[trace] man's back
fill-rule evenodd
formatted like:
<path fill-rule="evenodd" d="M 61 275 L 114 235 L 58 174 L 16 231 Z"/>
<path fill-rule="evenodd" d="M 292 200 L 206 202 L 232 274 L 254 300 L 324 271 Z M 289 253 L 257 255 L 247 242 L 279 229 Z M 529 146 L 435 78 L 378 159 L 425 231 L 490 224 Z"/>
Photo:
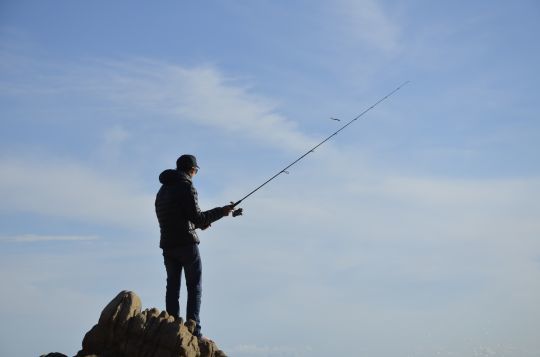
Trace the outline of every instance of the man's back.
<path fill-rule="evenodd" d="M 159 179 L 162 185 L 156 196 L 155 205 L 156 214 L 159 222 L 161 235 L 160 244 L 160 248 L 167 248 L 182 245 L 192 244 L 198 242 L 195 232 L 192 232 L 194 228 L 186 216 L 184 207 L 190 199 L 192 186 L 191 181 L 187 176 L 176 170 L 166 170 L 161 173 Z"/>
<path fill-rule="evenodd" d="M 161 173 L 159 178 L 162 186 L 156 196 L 155 207 L 157 217 L 159 222 L 161 235 L 160 242 L 160 247 L 164 249 L 197 243 L 199 243 L 199 239 L 195 231 L 196 228 L 203 228 L 208 226 L 213 222 L 221 218 L 225 215 L 223 209 L 219 207 L 201 213 L 198 203 L 197 192 L 193 186 L 190 176 L 185 172 L 177 170 L 166 170 Z"/>

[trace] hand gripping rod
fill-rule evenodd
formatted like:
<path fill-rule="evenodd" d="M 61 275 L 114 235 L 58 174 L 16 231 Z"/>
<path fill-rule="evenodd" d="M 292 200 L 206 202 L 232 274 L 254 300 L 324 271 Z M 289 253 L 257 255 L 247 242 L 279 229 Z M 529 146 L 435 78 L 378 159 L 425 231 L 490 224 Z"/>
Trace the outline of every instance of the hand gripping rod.
<path fill-rule="evenodd" d="M 260 189 L 278 176 L 283 173 L 288 173 L 287 170 L 305 157 L 333 137 L 343 130 L 355 121 L 374 108 L 379 104 L 387 99 L 404 86 L 411 81 L 406 81 L 385 96 L 380 99 L 347 123 L 341 127 L 318 144 L 309 150 L 284 168 L 271 177 L 266 181 L 262 184 L 253 190 L 237 202 L 233 203 L 234 208 L 247 198 L 256 192 Z M 240 210 L 238 215 L 242 214 Z"/>

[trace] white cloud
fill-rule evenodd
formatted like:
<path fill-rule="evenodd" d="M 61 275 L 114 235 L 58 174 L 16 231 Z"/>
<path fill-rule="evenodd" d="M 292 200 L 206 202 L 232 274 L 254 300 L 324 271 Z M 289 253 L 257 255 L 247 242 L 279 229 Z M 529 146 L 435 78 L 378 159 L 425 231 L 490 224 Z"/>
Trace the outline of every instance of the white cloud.
<path fill-rule="evenodd" d="M 241 204 L 245 210 L 245 216 L 220 224 L 219 230 L 247 248 L 254 249 L 259 253 L 272 252 L 267 258 L 256 256 L 268 266 L 274 261 L 299 261 L 295 271 L 304 272 L 303 263 L 310 260 L 307 250 L 325 247 L 326 242 L 334 242 L 344 250 L 333 250 L 335 261 L 329 269 L 345 270 L 371 264 L 382 268 L 381 257 L 363 249 L 364 245 L 379 247 L 381 253 L 394 262 L 386 268 L 394 268 L 412 278 L 429 279 L 445 276 L 465 276 L 472 272 L 507 278 L 522 270 L 531 271 L 535 269 L 535 252 L 540 248 L 537 238 L 540 233 L 540 225 L 537 215 L 540 210 L 540 180 L 535 178 L 523 179 L 454 179 L 446 177 L 406 176 L 375 171 L 347 154 L 338 156 L 333 152 L 317 152 L 318 158 L 312 157 L 287 175 L 283 175 Z M 285 251 L 306 244 L 306 255 L 299 257 L 290 256 Z M 239 186 L 253 187 L 247 176 L 235 183 Z M 223 192 L 223 202 L 229 197 L 239 197 L 238 192 Z M 238 257 L 239 261 L 247 261 L 246 265 L 256 264 L 247 257 Z M 407 250 L 404 255 L 392 250 L 394 246 Z M 280 273 L 286 273 L 290 266 L 284 265 Z M 243 237 L 256 237 L 256 244 Z M 505 259 L 509 265 L 499 265 L 500 259 Z M 456 265 L 456 255 L 463 259 Z M 427 249 L 429 254 L 415 248 Z"/>
<path fill-rule="evenodd" d="M 367 44 L 382 51 L 391 52 L 395 51 L 399 48 L 400 30 L 396 22 L 391 19 L 380 4 L 381 3 L 374 0 L 364 0 L 360 1 L 354 0 L 341 0 L 332 3 L 332 8 L 337 13 L 332 24 L 341 29 L 345 38 L 352 38 Z"/>
<path fill-rule="evenodd" d="M 295 122 L 278 113 L 276 103 L 269 99 L 255 94 L 240 81 L 225 76 L 213 66 L 198 66 L 192 68 L 150 60 L 130 60 L 122 61 L 106 61 L 98 62 L 65 74 L 63 87 L 92 92 L 92 95 L 99 96 L 128 108 L 148 111 L 157 120 L 168 120 L 179 123 L 186 122 L 226 131 L 230 134 L 238 134 L 253 141 L 281 148 L 297 150 L 313 145 L 314 141 L 297 130 Z"/>
<path fill-rule="evenodd" d="M 0 210 L 4 212 L 25 212 L 49 216 L 53 216 L 80 221 L 137 229 L 154 229 L 153 197 L 142 192 L 130 182 L 121 178 L 112 178 L 76 163 L 50 160 L 22 159 L 0 159 L 0 170 L 2 174 L 0 178 Z"/>
<path fill-rule="evenodd" d="M 123 127 L 119 125 L 115 125 L 107 130 L 104 134 L 104 140 L 106 145 L 118 145 L 122 143 L 127 139 L 128 139 L 130 135 L 128 131 Z"/>
<path fill-rule="evenodd" d="M 7 67 L 14 68 L 13 75 L 1 78 L 4 90 L 3 95 L 27 97 L 30 101 L 33 97 L 42 101 L 48 96 L 52 98 L 80 96 L 91 100 L 91 108 L 99 110 L 97 122 L 113 110 L 124 120 L 139 122 L 146 121 L 148 117 L 157 122 L 155 126 L 188 123 L 223 131 L 262 144 L 287 150 L 302 150 L 314 144 L 313 140 L 298 130 L 294 121 L 279 113 L 279 105 L 273 99 L 256 94 L 247 81 L 225 75 L 213 65 L 201 65 L 190 67 L 150 59 L 100 60 L 89 60 L 82 63 L 65 63 L 60 66 L 54 63 L 39 62 L 23 54 L 4 52 L 1 62 Z M 127 140 L 134 131 L 120 124 L 107 127 L 104 139 L 106 145 L 117 145 Z M 67 120 L 77 120 L 78 112 Z M 48 119 L 41 117 L 34 120 L 44 121 Z M 53 118 L 56 122 L 62 118 Z"/>
<path fill-rule="evenodd" d="M 62 241 L 91 241 L 99 239 L 97 236 L 70 235 L 48 235 L 26 234 L 21 235 L 9 236 L 0 237 L 0 241 L 8 242 L 25 243 L 41 242 Z"/>
<path fill-rule="evenodd" d="M 121 155 L 126 146 L 126 142 L 130 139 L 131 133 L 123 126 L 119 124 L 116 124 L 112 126 L 105 129 L 102 138 L 102 143 L 98 150 L 101 158 L 105 162 L 109 162 L 116 163 L 120 162 Z"/>
<path fill-rule="evenodd" d="M 540 210 L 540 179 L 460 179 L 425 177 L 404 177 L 371 170 L 343 157 L 332 163 L 323 154 L 321 159 L 301 166 L 290 175 L 282 177 L 244 203 L 245 216 L 219 224 L 219 234 L 227 237 L 225 245 L 242 245 L 250 254 L 231 252 L 240 266 L 261 266 L 258 270 L 261 275 L 280 276 L 310 284 L 311 270 L 319 266 L 323 255 L 326 276 L 354 276 L 356 280 L 373 283 L 385 291 L 399 282 L 429 286 L 437 286 L 465 296 L 481 294 L 481 290 L 499 291 L 501 284 L 509 291 L 527 291 L 534 295 L 540 294 L 535 282 L 540 272 L 538 262 L 540 226 L 537 215 Z M 339 288 L 354 293 L 358 289 L 346 283 Z M 434 303 L 447 298 L 435 290 Z M 309 296 L 308 287 L 303 287 L 303 293 Z M 339 169 L 348 166 L 347 173 Z"/>
<path fill-rule="evenodd" d="M 409 200 L 417 204 L 428 205 L 471 207 L 469 205 L 489 207 L 515 207 L 525 203 L 529 206 L 536 205 L 536 195 L 530 195 L 540 190 L 540 181 L 534 178 L 524 179 L 456 179 L 445 177 L 440 178 L 387 176 L 375 184 L 365 186 L 352 184 L 348 187 L 352 192 L 365 193 L 376 191 L 387 196 L 402 200 Z"/>

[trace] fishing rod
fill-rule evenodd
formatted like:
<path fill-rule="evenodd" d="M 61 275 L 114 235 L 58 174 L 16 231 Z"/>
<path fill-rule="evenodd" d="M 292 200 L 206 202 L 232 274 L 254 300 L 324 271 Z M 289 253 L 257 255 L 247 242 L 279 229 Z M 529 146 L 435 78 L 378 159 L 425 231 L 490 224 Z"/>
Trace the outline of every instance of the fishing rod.
<path fill-rule="evenodd" d="M 231 202 L 232 206 L 235 207 L 270 182 L 280 175 L 284 173 L 288 174 L 288 169 L 300 161 L 305 157 L 314 151 L 333 137 L 335 136 L 361 117 L 374 108 L 379 104 L 387 99 L 411 81 L 405 81 L 399 86 L 367 108 L 359 114 L 354 118 L 341 127 L 336 131 L 327 137 L 322 141 L 312 148 L 281 170 L 267 180 L 259 186 L 250 192 L 242 198 L 236 202 Z M 239 208 L 232 212 L 233 218 L 243 213 L 243 208 Z M 341 120 L 334 118 L 330 119 L 339 121 Z"/>

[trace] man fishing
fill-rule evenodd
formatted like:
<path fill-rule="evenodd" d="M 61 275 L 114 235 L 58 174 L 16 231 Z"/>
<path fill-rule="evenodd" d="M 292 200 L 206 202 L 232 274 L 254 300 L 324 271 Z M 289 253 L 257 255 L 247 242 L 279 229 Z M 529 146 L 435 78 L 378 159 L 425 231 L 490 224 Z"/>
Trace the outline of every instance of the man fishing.
<path fill-rule="evenodd" d="M 190 319 L 196 321 L 196 328 L 194 333 L 198 338 L 202 337 L 199 313 L 201 304 L 202 286 L 202 266 L 198 245 L 200 241 L 195 231 L 197 228 L 204 229 L 210 227 L 211 223 L 229 215 L 234 208 L 232 204 L 202 212 L 198 205 L 197 191 L 192 183 L 192 179 L 199 170 L 195 156 L 191 155 L 181 155 L 176 162 L 176 170 L 170 169 L 163 171 L 158 178 L 162 184 L 155 201 L 155 209 L 160 228 L 160 247 L 163 251 L 164 262 L 167 274 L 166 295 L 166 309 L 169 314 L 179 319 L 179 300 L 182 270 L 184 270 L 187 292 L 186 321 Z"/>
<path fill-rule="evenodd" d="M 186 318 L 195 320 L 197 324 L 195 335 L 201 337 L 199 313 L 201 300 L 201 262 L 198 248 L 199 240 L 195 232 L 196 228 L 205 229 L 213 222 L 232 212 L 232 216 L 242 215 L 242 208 L 235 209 L 235 207 L 283 173 L 288 173 L 288 169 L 293 166 L 375 107 L 410 82 L 406 81 L 385 96 L 380 99 L 319 143 L 239 200 L 224 207 L 217 207 L 209 211 L 201 212 L 197 202 L 197 193 L 192 184 L 191 180 L 198 170 L 196 159 L 193 155 L 182 155 L 177 161 L 177 169 L 163 171 L 159 178 L 162 186 L 157 195 L 155 205 L 161 232 L 161 239 L 160 246 L 163 250 L 164 259 L 167 272 L 166 309 L 169 314 L 178 317 L 179 313 L 179 301 L 180 279 L 182 268 L 184 269 L 188 293 Z M 340 121 L 337 117 L 332 119 Z"/>

